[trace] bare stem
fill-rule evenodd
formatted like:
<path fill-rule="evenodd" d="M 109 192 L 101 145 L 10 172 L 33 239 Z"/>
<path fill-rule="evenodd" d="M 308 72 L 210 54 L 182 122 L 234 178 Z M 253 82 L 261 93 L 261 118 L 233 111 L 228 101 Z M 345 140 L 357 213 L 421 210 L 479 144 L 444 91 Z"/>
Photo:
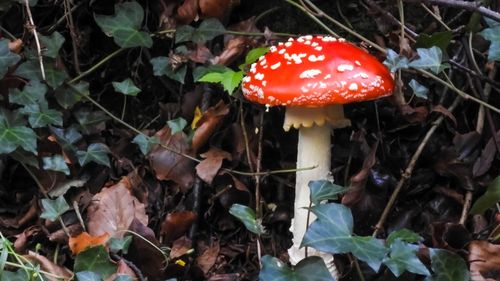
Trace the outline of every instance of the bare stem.
<path fill-rule="evenodd" d="M 34 36 L 37 49 L 37 54 L 39 61 L 42 78 L 44 81 L 46 78 L 45 71 L 43 62 L 43 58 L 41 50 L 41 46 L 34 21 L 32 15 L 28 0 L 25 0 L 26 11 L 27 11 L 30 26 L 29 27 Z"/>

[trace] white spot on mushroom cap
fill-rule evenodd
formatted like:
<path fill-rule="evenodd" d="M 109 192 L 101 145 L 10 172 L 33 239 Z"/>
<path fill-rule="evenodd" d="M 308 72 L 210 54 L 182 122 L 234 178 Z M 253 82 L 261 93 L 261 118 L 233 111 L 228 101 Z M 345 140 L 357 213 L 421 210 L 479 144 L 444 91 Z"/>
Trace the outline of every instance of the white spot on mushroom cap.
<path fill-rule="evenodd" d="M 271 65 L 270 69 L 271 68 L 273 70 L 277 69 L 279 66 L 280 68 L 281 62 L 277 62 L 276 64 Z"/>
<path fill-rule="evenodd" d="M 255 73 L 255 79 L 259 80 L 263 80 L 264 76 L 265 75 L 261 73 L 257 73 L 256 75 Z"/>
<path fill-rule="evenodd" d="M 316 45 L 315 50 L 320 51 L 322 51 L 323 47 L 321 46 L 317 46 Z"/>
<path fill-rule="evenodd" d="M 347 64 L 341 64 L 337 66 L 337 70 L 340 72 L 343 72 L 347 70 L 348 71 L 352 71 L 354 69 L 353 65 Z"/>
<path fill-rule="evenodd" d="M 323 55 L 316 56 L 314 55 L 310 55 L 308 58 L 308 60 L 312 62 L 321 61 L 325 60 L 325 56 Z"/>
<path fill-rule="evenodd" d="M 351 83 L 348 88 L 349 90 L 354 91 L 358 90 L 358 85 L 355 83 Z"/>
<path fill-rule="evenodd" d="M 290 42 L 286 42 L 285 45 L 287 47 L 288 47 L 292 46 L 292 42 L 288 41 Z"/>
<path fill-rule="evenodd" d="M 270 48 L 270 52 L 276 52 L 277 51 L 277 47 L 275 46 L 271 46 Z"/>
<path fill-rule="evenodd" d="M 299 78 L 303 78 L 301 79 L 308 78 L 313 78 L 318 75 L 321 74 L 321 70 L 317 69 L 308 69 L 310 70 L 303 71 L 299 76 Z"/>

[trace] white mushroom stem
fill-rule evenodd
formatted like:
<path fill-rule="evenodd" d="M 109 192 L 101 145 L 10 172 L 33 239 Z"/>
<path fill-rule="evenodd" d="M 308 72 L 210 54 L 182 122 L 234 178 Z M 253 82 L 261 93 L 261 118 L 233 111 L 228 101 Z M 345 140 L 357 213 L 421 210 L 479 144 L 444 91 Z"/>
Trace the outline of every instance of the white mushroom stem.
<path fill-rule="evenodd" d="M 284 129 L 287 130 L 291 127 L 299 128 L 299 133 L 297 159 L 297 168 L 313 167 L 317 168 L 297 172 L 296 177 L 294 212 L 294 218 L 292 222 L 291 229 L 293 233 L 293 246 L 288 250 L 291 264 L 296 264 L 307 256 L 305 248 L 299 248 L 308 226 L 308 210 L 304 208 L 310 207 L 310 195 L 308 183 L 313 180 L 333 180 L 330 172 L 331 164 L 331 155 L 330 151 L 331 147 L 331 129 L 349 126 L 351 122 L 344 118 L 342 105 L 335 105 L 321 108 L 306 108 L 294 107 L 288 108 L 285 116 Z M 333 262 L 333 257 L 331 254 L 320 252 L 309 247 L 307 251 L 308 256 L 315 255 L 323 258 L 328 268 L 336 280 L 338 279 L 338 273 Z M 315 220 L 315 216 L 311 213 L 309 216 L 309 224 Z"/>

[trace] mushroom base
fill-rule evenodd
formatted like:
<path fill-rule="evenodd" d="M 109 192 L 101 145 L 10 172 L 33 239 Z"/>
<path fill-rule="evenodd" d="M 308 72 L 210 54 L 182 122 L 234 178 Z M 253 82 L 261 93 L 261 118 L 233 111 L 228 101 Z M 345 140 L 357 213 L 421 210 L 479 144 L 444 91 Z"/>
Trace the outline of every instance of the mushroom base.
<path fill-rule="evenodd" d="M 322 126 L 326 123 L 330 124 L 333 129 L 342 128 L 350 126 L 351 124 L 350 120 L 344 117 L 343 105 L 336 104 L 320 107 L 287 107 L 283 127 L 286 132 L 292 127 L 298 129 L 302 127 L 310 128 L 314 125 Z"/>

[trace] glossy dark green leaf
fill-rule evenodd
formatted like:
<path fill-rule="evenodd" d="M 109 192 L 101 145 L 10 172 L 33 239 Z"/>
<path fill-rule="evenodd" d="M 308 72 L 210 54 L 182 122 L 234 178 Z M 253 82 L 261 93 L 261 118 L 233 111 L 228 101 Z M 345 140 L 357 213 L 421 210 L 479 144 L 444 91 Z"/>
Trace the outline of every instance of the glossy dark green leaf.
<path fill-rule="evenodd" d="M 78 272 L 74 275 L 76 275 L 77 281 L 102 281 L 102 279 L 100 275 L 94 272 L 90 271 L 80 271 L 82 272 Z"/>
<path fill-rule="evenodd" d="M 20 147 L 27 151 L 31 152 L 36 155 L 37 153 L 37 135 L 32 129 L 25 126 L 25 122 L 22 118 L 22 115 L 16 111 L 12 112 L 3 108 L 0 108 L 0 154 L 5 154 L 10 153 Z"/>
<path fill-rule="evenodd" d="M 424 86 L 422 85 L 417 81 L 413 79 L 409 82 L 409 85 L 413 91 L 413 92 L 415 95 L 416 96 L 423 99 L 428 99 L 428 98 L 427 94 L 429 90 Z"/>
<path fill-rule="evenodd" d="M 426 69 L 430 70 L 436 74 L 439 74 L 443 70 L 449 66 L 442 63 L 442 50 L 438 47 L 434 46 L 430 48 L 418 48 L 417 51 L 419 58 L 409 63 L 409 66 L 414 68 L 421 69 Z"/>
<path fill-rule="evenodd" d="M 432 276 L 428 276 L 424 281 L 469 281 L 470 279 L 468 268 L 466 263 L 461 257 L 454 253 L 447 250 L 430 248 L 431 268 L 433 272 Z"/>
<path fill-rule="evenodd" d="M 53 126 L 49 127 L 52 133 L 56 138 L 59 145 L 61 145 L 62 149 L 65 151 L 76 152 L 76 148 L 73 144 L 78 141 L 82 138 L 82 136 L 74 127 L 70 127 L 66 129 L 57 128 Z"/>
<path fill-rule="evenodd" d="M 134 138 L 132 142 L 137 144 L 139 147 L 139 148 L 144 155 L 147 155 L 153 146 L 159 143 L 159 140 L 155 137 L 149 137 L 145 135 L 141 134 L 139 134 Z"/>
<path fill-rule="evenodd" d="M 46 170 L 50 170 L 60 172 L 62 172 L 67 175 L 70 175 L 70 171 L 68 166 L 67 165 L 63 156 L 61 155 L 55 155 L 51 157 L 42 157 L 43 169 Z"/>
<path fill-rule="evenodd" d="M 264 233 L 264 229 L 260 222 L 256 218 L 255 212 L 250 208 L 246 206 L 238 204 L 233 204 L 230 209 L 229 213 L 239 219 L 245 226 L 249 231 L 258 235 Z"/>
<path fill-rule="evenodd" d="M 16 68 L 14 75 L 18 76 L 31 81 L 32 80 L 42 80 L 42 77 L 39 62 L 34 60 L 27 60 Z"/>
<path fill-rule="evenodd" d="M 430 35 L 423 33 L 419 35 L 415 44 L 415 47 L 420 48 L 430 48 L 434 46 L 436 46 L 440 48 L 443 52 L 445 52 L 453 37 L 453 32 L 451 31 L 443 31 L 441 32 L 437 32 Z"/>
<path fill-rule="evenodd" d="M 74 272 L 91 271 L 97 273 L 103 280 L 116 272 L 117 266 L 111 261 L 108 253 L 103 246 L 98 246 L 87 249 L 76 256 L 74 264 Z"/>
<path fill-rule="evenodd" d="M 62 85 L 64 81 L 68 78 L 68 75 L 63 71 L 59 70 L 52 66 L 46 64 L 45 69 L 45 75 L 47 84 L 54 89 L 55 89 Z"/>
<path fill-rule="evenodd" d="M 473 214 L 482 214 L 488 209 L 492 207 L 497 203 L 500 202 L 500 176 L 498 176 L 489 184 L 488 188 L 485 193 L 476 200 L 472 207 L 470 211 Z"/>
<path fill-rule="evenodd" d="M 124 95 L 137 96 L 137 94 L 141 92 L 141 89 L 136 86 L 130 78 L 128 78 L 120 82 L 112 82 L 113 87 L 115 91 L 124 94 Z"/>
<path fill-rule="evenodd" d="M 49 219 L 47 220 L 53 221 L 57 220 L 61 215 L 70 209 L 70 208 L 65 199 L 63 196 L 60 196 L 55 199 L 46 199 L 48 198 L 41 199 L 41 202 L 43 207 L 43 211 L 40 217 L 44 219 Z"/>
<path fill-rule="evenodd" d="M 5 39 L 0 39 L 0 80 L 4 77 L 7 72 L 9 67 L 15 64 L 19 61 L 21 57 L 17 54 L 10 51 L 9 46 L 8 47 L 9 40 Z"/>
<path fill-rule="evenodd" d="M 184 118 L 180 117 L 178 118 L 167 121 L 167 124 L 170 129 L 171 129 L 171 133 L 172 135 L 178 133 L 178 132 L 182 132 L 187 125 L 188 123 Z"/>
<path fill-rule="evenodd" d="M 91 162 L 94 162 L 98 164 L 103 165 L 110 167 L 110 164 L 108 154 L 112 152 L 109 149 L 105 144 L 101 143 L 93 143 L 88 146 L 87 151 L 77 151 L 76 154 L 80 165 L 83 166 Z"/>
<path fill-rule="evenodd" d="M 409 243 L 415 243 L 423 240 L 423 237 L 422 237 L 418 234 L 412 231 L 405 228 L 395 231 L 391 232 L 388 237 L 387 236 L 386 243 L 387 245 L 391 245 L 396 239 L 400 239 L 402 241 Z"/>
<path fill-rule="evenodd" d="M 125 236 L 122 238 L 116 238 L 112 237 L 109 239 L 107 243 L 110 250 L 111 251 L 116 253 L 117 252 L 121 251 L 123 254 L 127 254 L 128 250 L 129 247 L 132 241 L 132 236 L 128 235 L 130 236 Z"/>
<path fill-rule="evenodd" d="M 385 65 L 389 68 L 391 72 L 395 72 L 400 69 L 407 69 L 409 66 L 409 62 L 407 58 L 401 55 L 397 54 L 394 50 L 390 49 L 388 49 L 386 59 L 383 63 Z"/>
<path fill-rule="evenodd" d="M 151 63 L 153 67 L 153 71 L 155 76 L 160 76 L 165 75 L 170 78 L 183 84 L 184 84 L 187 71 L 187 66 L 183 65 L 178 68 L 174 70 L 170 64 L 170 60 L 166 57 L 155 57 L 150 60 Z"/>
<path fill-rule="evenodd" d="M 90 134 L 98 132 L 102 130 L 105 126 L 105 121 L 111 119 L 104 112 L 100 111 L 92 111 L 88 108 L 82 108 L 73 113 L 74 116 L 77 120 L 79 124 L 79 131 L 85 134 Z"/>
<path fill-rule="evenodd" d="M 176 30 L 175 37 L 175 43 L 179 43 L 189 41 L 193 40 L 192 39 L 193 34 L 195 30 L 195 28 L 189 25 L 181 25 L 183 26 L 179 26 Z"/>
<path fill-rule="evenodd" d="M 429 270 L 425 266 L 419 259 L 417 255 L 418 246 L 410 244 L 404 242 L 397 238 L 390 246 L 390 252 L 389 256 L 385 258 L 383 262 L 391 271 L 397 278 L 406 271 L 408 271 L 416 274 L 425 275 L 430 275 Z"/>
<path fill-rule="evenodd" d="M 82 95 L 89 95 L 89 84 L 83 81 L 76 84 L 70 85 L 64 85 L 56 89 L 55 97 L 59 105 L 66 109 L 71 107 L 82 99 Z"/>
<path fill-rule="evenodd" d="M 62 113 L 59 111 L 51 109 L 48 109 L 45 103 L 42 103 L 42 105 L 32 104 L 33 105 L 28 105 L 24 107 L 20 110 L 21 113 L 28 115 L 28 120 L 32 128 L 38 128 L 45 127 L 51 125 L 62 126 L 63 124 Z"/>
<path fill-rule="evenodd" d="M 334 184 L 330 181 L 326 180 L 317 180 L 315 181 L 310 181 L 308 185 L 310 189 L 310 198 L 311 202 L 315 205 L 319 205 L 321 201 L 328 200 L 334 200 L 338 198 L 338 195 L 345 192 L 347 188 Z"/>
<path fill-rule="evenodd" d="M 322 258 L 315 256 L 308 257 L 300 261 L 297 265 L 292 268 L 289 267 L 280 260 L 274 257 L 266 255 L 262 257 L 262 268 L 259 275 L 259 281 L 303 281 L 307 280 L 322 281 L 335 281 L 329 272 Z"/>
<path fill-rule="evenodd" d="M 40 34 L 39 35 L 40 42 L 42 45 L 42 54 L 45 56 L 52 58 L 56 58 L 60 49 L 62 45 L 65 41 L 65 39 L 58 31 L 52 33 L 52 34 L 48 36 L 44 36 Z"/>
<path fill-rule="evenodd" d="M 23 105 L 33 105 L 37 104 L 41 101 L 45 101 L 45 94 L 47 91 L 47 86 L 39 81 L 37 80 L 32 80 L 27 84 L 26 84 L 22 90 L 16 88 L 10 89 L 9 94 L 9 101 L 16 104 Z"/>

